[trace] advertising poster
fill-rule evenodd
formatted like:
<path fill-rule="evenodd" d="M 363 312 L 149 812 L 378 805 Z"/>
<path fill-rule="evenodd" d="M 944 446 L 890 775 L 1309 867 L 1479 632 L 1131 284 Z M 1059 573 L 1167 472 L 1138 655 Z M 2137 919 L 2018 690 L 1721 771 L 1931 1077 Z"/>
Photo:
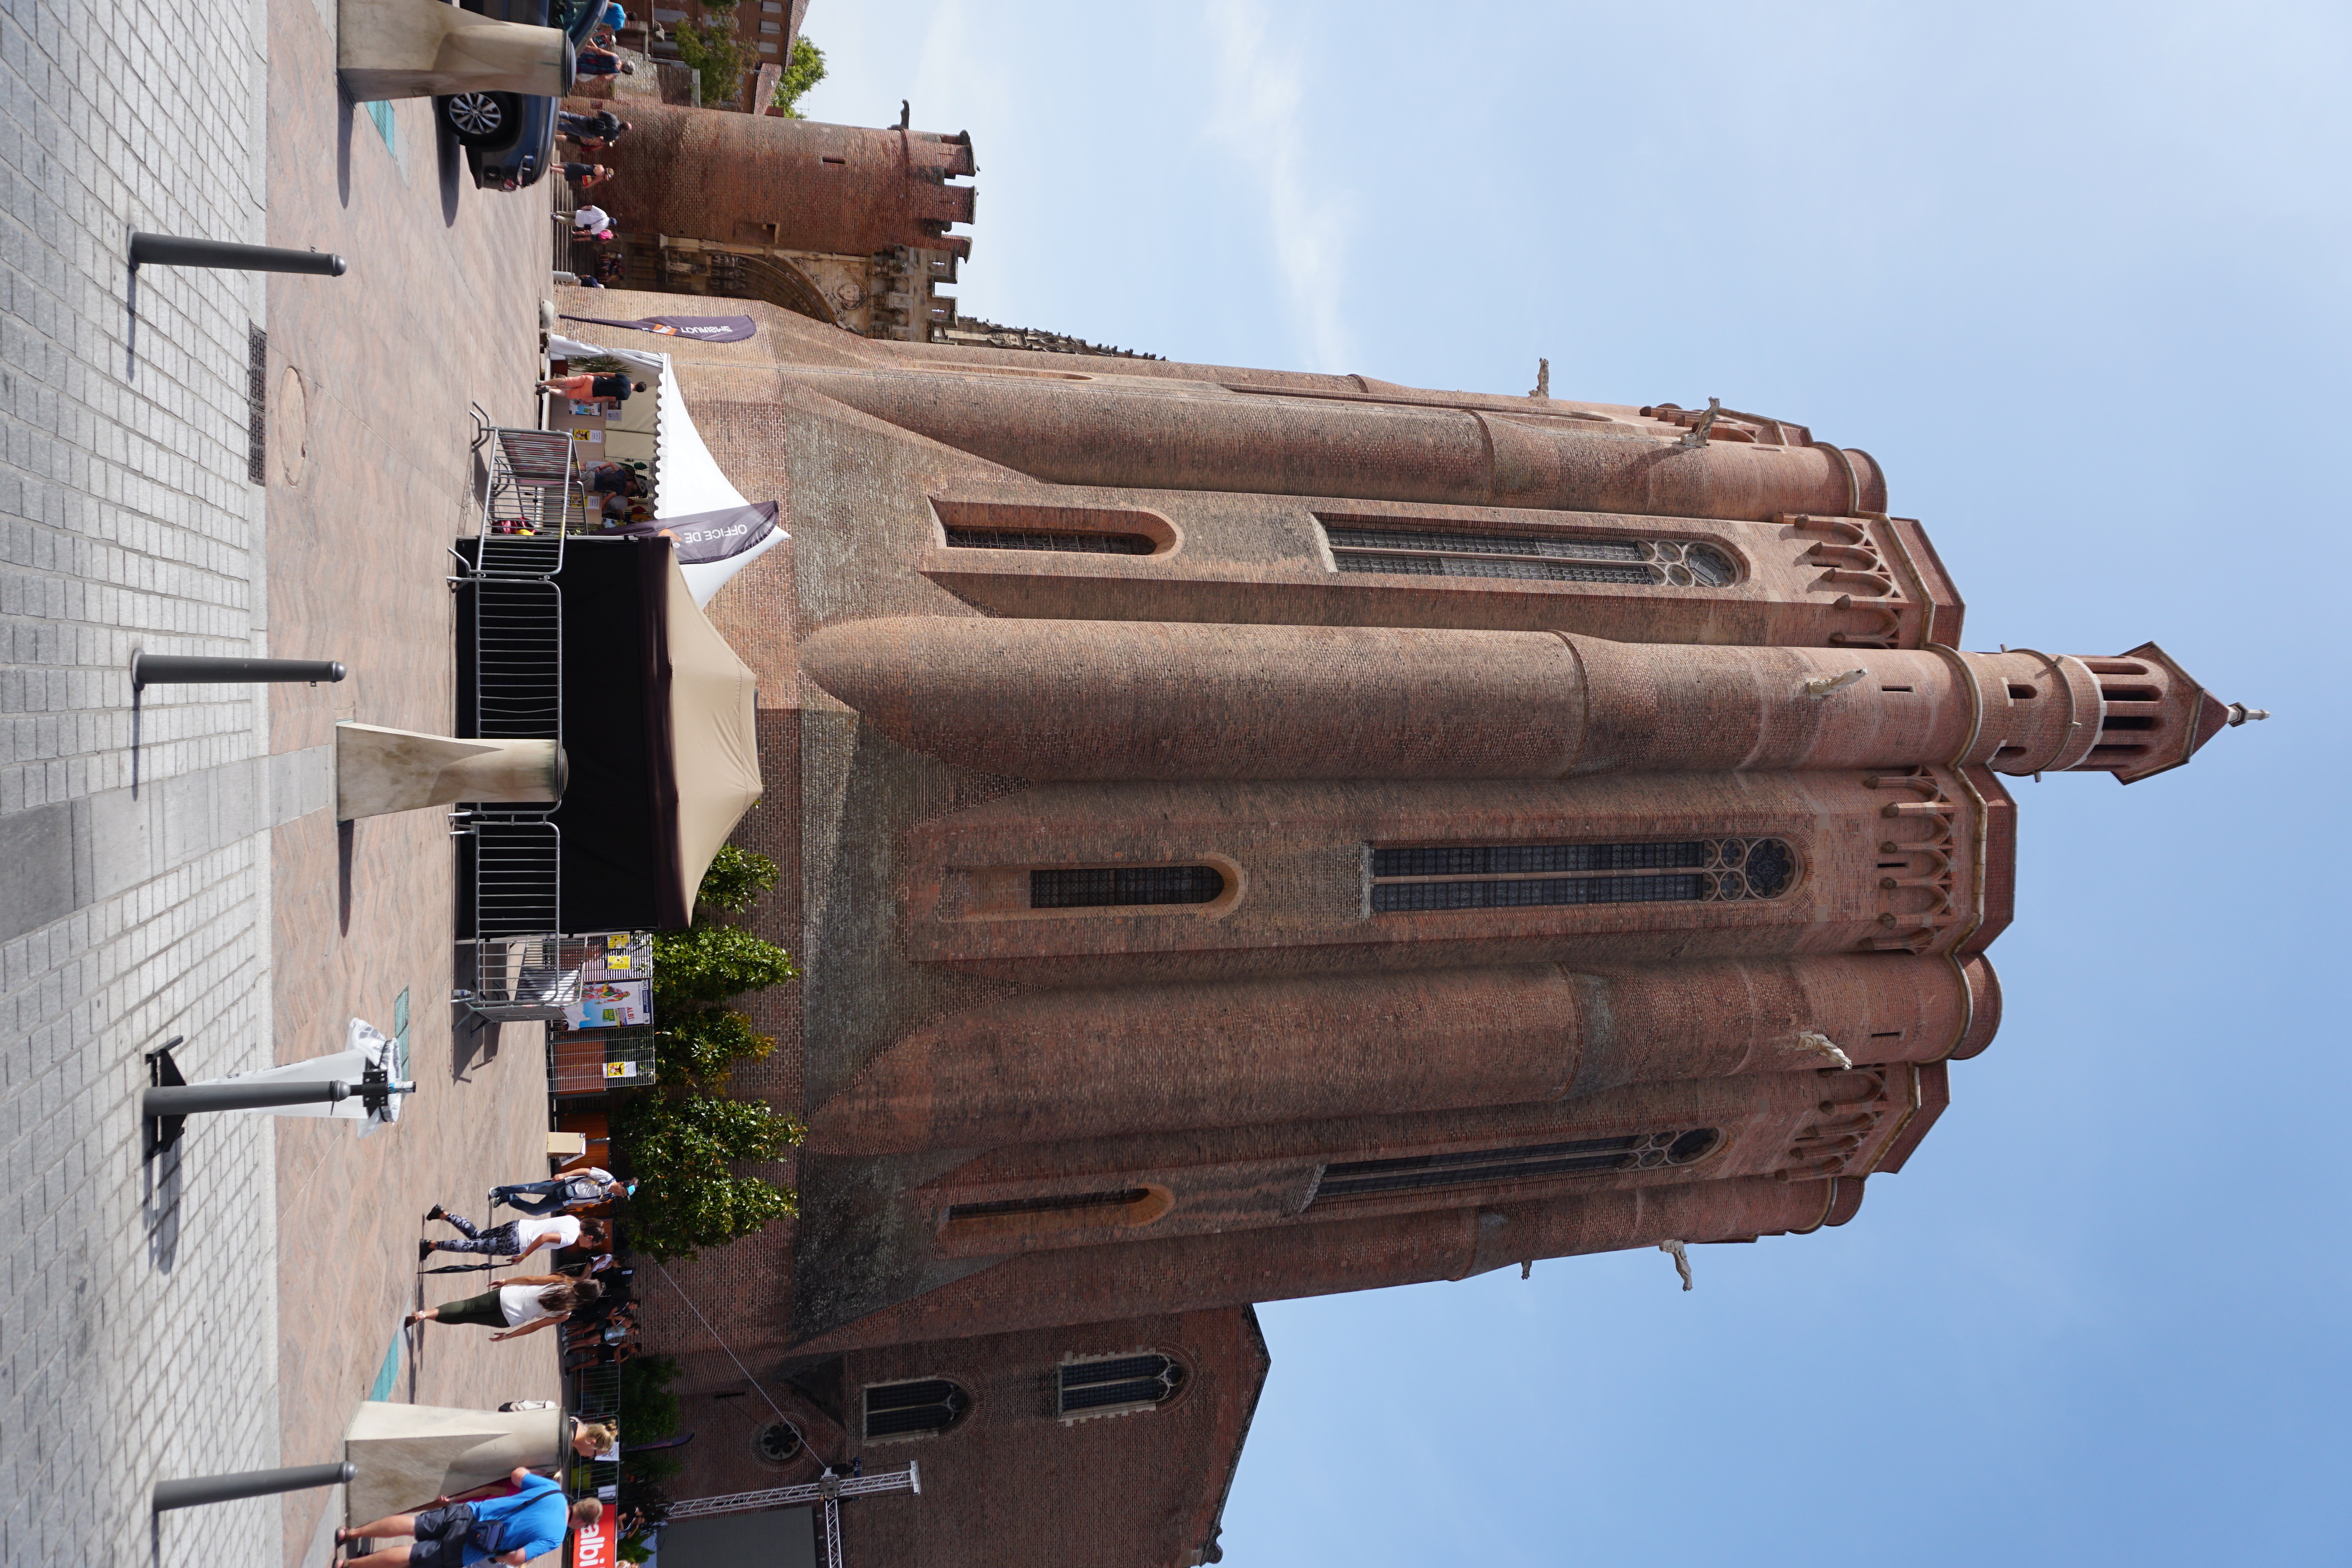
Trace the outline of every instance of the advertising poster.
<path fill-rule="evenodd" d="M 648 980 L 629 980 L 583 984 L 579 1001 L 567 1011 L 566 1023 L 573 1030 L 623 1027 L 648 1023 L 651 1019 Z"/>

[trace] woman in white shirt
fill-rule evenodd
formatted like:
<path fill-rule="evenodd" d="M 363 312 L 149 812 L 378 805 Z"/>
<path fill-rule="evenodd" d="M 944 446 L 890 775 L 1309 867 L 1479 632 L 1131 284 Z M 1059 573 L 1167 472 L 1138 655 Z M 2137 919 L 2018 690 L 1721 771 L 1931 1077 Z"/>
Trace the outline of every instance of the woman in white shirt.
<path fill-rule="evenodd" d="M 502 1328 L 507 1332 L 492 1334 L 494 1342 L 517 1338 L 564 1321 L 576 1307 L 602 1297 L 601 1287 L 592 1281 L 551 1275 L 510 1278 L 507 1282 L 481 1294 L 409 1313 L 404 1322 L 411 1326 L 427 1322 Z"/>

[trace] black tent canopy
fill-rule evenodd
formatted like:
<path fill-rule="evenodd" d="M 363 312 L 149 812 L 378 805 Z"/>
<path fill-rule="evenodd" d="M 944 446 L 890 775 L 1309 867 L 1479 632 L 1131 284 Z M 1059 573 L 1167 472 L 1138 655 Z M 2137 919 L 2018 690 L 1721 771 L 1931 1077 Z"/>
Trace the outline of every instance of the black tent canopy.
<path fill-rule="evenodd" d="M 562 744 L 571 768 L 566 793 L 550 818 L 561 833 L 559 926 L 563 933 L 683 928 L 691 921 L 695 892 L 712 857 L 761 792 L 755 737 L 754 676 L 698 609 L 668 538 L 568 538 L 554 582 L 561 597 Z M 474 595 L 460 595 L 460 712 L 470 712 L 469 621 Z"/>

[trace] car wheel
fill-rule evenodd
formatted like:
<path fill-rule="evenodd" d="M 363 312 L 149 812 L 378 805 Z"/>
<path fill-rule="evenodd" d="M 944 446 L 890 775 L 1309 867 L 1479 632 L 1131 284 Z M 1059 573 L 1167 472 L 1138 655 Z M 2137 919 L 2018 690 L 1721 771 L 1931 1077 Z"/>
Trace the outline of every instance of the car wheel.
<path fill-rule="evenodd" d="M 467 92 L 443 99 L 441 107 L 444 121 L 461 144 L 478 145 L 495 141 L 505 131 L 510 121 L 510 111 L 501 94 L 484 92 Z"/>

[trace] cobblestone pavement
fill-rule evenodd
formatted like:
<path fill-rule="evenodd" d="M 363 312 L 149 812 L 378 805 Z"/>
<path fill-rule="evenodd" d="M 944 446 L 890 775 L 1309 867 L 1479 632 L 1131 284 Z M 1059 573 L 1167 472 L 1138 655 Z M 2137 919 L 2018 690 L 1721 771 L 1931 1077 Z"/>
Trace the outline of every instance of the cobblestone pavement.
<path fill-rule="evenodd" d="M 323 1492 L 150 1518 L 145 1496 L 155 1479 L 331 1458 L 343 1424 L 386 1368 L 398 1312 L 418 1298 L 412 1242 L 425 1205 L 540 1171 L 545 1102 L 536 1040 L 458 1037 L 447 1011 L 449 858 L 437 818 L 377 820 L 344 840 L 331 820 L 331 722 L 339 717 L 441 730 L 452 716 L 444 559 L 467 483 L 467 402 L 523 417 L 544 271 L 547 193 L 497 198 L 474 191 L 418 101 L 377 122 L 334 90 L 331 0 L 197 0 L 180 5 L 0 1 L 0 1563 L 182 1563 L 322 1559 Z M 233 1116 L 194 1122 L 178 1155 L 142 1162 L 134 1107 L 147 1051 L 174 1034 L 192 1078 L 334 1050 L 351 1015 L 387 1027 L 405 992 L 419 1095 L 397 1131 L 361 1142 L 343 1128 Z M 551 1343 L 498 1346 L 453 1332 L 391 1364 L 393 1396 L 456 1404 L 552 1393 Z M 151 688 L 134 709 L 124 666 L 131 651 L 342 657 L 355 673 L 341 687 Z M 124 266 L 130 229 L 341 249 L 354 264 L 343 280 Z M 257 394 L 268 402 L 265 447 L 253 441 Z"/>
<path fill-rule="evenodd" d="M 545 251 L 552 182 L 514 194 L 476 191 L 457 149 L 436 132 L 429 99 L 380 107 L 349 109 L 334 89 L 332 37 L 314 0 L 271 0 L 270 242 L 349 255 L 358 294 L 282 276 L 269 288 L 268 374 L 272 389 L 268 530 L 272 632 L 304 627 L 306 653 L 344 659 L 353 674 L 331 693 L 284 686 L 273 694 L 272 744 L 282 755 L 329 743 L 336 718 L 446 734 L 456 723 L 448 543 L 472 522 L 471 402 L 501 424 L 535 424 L 539 305 L 551 281 Z M 488 1186 L 544 1174 L 545 1073 L 541 1026 L 510 1026 L 485 1037 L 452 1024 L 449 930 L 454 887 L 447 827 L 440 813 L 422 811 L 337 826 L 326 813 L 287 821 L 272 834 L 276 879 L 273 997 L 282 1057 L 328 1049 L 355 1013 L 388 1029 L 397 997 L 409 996 L 415 1095 L 394 1136 L 355 1141 L 325 1127 L 284 1124 L 277 1144 L 281 1205 L 279 1406 L 288 1451 L 327 1453 L 382 1370 L 402 1312 L 485 1289 L 484 1274 L 419 1277 L 413 1248 L 436 1201 L 478 1219 Z M 476 1405 L 557 1394 L 555 1336 L 493 1345 L 482 1331 L 427 1329 L 395 1368 L 394 1396 L 425 1404 Z M 320 1496 L 285 1500 L 285 1563 L 324 1563 Z"/>

